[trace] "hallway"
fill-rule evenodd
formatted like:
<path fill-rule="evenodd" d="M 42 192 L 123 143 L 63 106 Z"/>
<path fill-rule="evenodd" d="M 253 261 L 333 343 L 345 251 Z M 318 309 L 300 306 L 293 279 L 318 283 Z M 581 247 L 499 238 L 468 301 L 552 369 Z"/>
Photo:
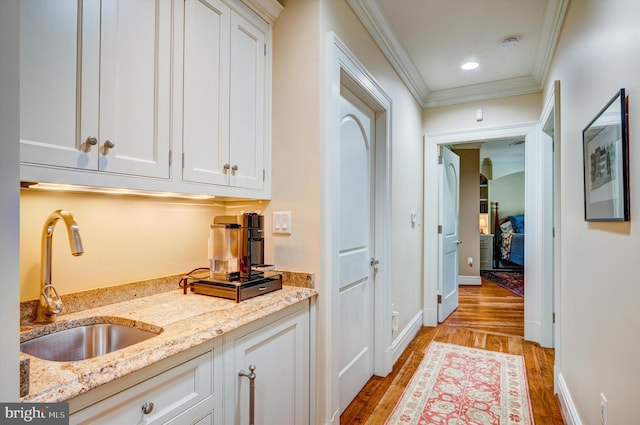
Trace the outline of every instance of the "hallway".
<path fill-rule="evenodd" d="M 391 373 L 384 378 L 374 376 L 366 385 L 341 416 L 340 424 L 383 424 L 392 411 L 423 357 L 431 341 L 436 341 L 480 348 L 525 356 L 527 376 L 534 420 L 537 425 L 547 425 L 564 424 L 558 402 L 553 393 L 553 372 L 554 350 L 542 348 L 537 344 L 524 341 L 524 304 L 523 299 L 484 279 L 482 286 L 460 286 L 459 307 L 444 323 L 435 328 L 423 327 L 395 364 Z"/>

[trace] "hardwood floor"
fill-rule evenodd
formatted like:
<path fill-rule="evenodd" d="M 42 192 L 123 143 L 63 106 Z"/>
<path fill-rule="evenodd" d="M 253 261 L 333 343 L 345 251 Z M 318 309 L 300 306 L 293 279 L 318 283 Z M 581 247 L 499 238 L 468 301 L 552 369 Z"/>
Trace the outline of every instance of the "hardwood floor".
<path fill-rule="evenodd" d="M 524 299 L 484 279 L 481 286 L 460 286 L 459 307 L 444 323 L 434 328 L 423 327 L 400 357 L 387 377 L 372 377 L 358 395 L 342 414 L 340 423 L 345 425 L 364 424 L 384 424 L 412 377 L 423 357 L 430 342 L 437 341 L 520 355 L 524 355 L 534 421 L 536 425 L 547 425 L 564 424 L 558 401 L 553 393 L 553 376 L 554 350 L 543 348 L 536 344 L 524 340 Z"/>

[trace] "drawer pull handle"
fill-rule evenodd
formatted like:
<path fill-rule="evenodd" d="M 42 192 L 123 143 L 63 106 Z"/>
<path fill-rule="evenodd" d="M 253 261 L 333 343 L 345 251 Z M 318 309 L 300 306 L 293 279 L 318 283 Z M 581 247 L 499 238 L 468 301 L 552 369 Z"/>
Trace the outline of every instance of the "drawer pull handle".
<path fill-rule="evenodd" d="M 263 291 L 267 289 L 267 288 L 266 286 L 262 286 L 258 288 L 259 291 Z"/>
<path fill-rule="evenodd" d="M 241 370 L 237 373 L 241 377 L 246 377 L 250 380 L 249 411 L 249 425 L 255 425 L 254 416 L 255 413 L 254 408 L 255 400 L 254 402 L 255 396 L 255 386 L 256 372 L 255 374 L 256 366 L 252 364 L 248 367 L 250 372 L 248 372 Z"/>
<path fill-rule="evenodd" d="M 152 402 L 145 402 L 141 407 L 142 412 L 146 415 L 151 413 L 153 411 L 154 407 L 154 403 Z"/>

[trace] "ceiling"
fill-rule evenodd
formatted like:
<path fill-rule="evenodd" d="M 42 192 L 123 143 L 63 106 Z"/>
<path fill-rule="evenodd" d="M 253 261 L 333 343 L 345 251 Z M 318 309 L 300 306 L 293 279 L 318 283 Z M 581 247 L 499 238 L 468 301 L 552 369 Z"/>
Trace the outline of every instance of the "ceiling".
<path fill-rule="evenodd" d="M 417 100 L 426 108 L 536 92 L 540 91 L 546 79 L 564 16 L 569 0 L 348 0 L 351 6 Z M 499 41 L 511 36 L 518 37 L 517 47 L 502 48 Z M 459 66 L 472 59 L 481 65 L 473 71 L 462 71 Z"/>

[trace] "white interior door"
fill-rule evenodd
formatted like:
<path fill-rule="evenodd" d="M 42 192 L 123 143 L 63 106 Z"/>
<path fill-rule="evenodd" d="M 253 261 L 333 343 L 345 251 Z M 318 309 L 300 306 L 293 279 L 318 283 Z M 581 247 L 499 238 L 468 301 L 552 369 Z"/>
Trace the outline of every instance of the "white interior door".
<path fill-rule="evenodd" d="M 338 288 L 339 334 L 337 339 L 339 356 L 338 360 L 339 404 L 341 412 L 347 407 L 373 374 L 373 355 L 374 331 L 373 308 L 374 297 L 373 284 L 375 270 L 371 260 L 375 255 L 373 251 L 373 204 L 374 112 L 363 103 L 352 93 L 342 86 L 340 105 L 341 110 L 339 164 L 340 181 L 339 210 L 339 249 L 338 253 L 339 275 Z"/>
<path fill-rule="evenodd" d="M 460 242 L 459 237 L 459 204 L 460 164 L 459 157 L 448 148 L 442 147 L 442 168 L 441 172 L 442 186 L 440 197 L 440 214 L 442 230 L 440 237 L 439 250 L 440 257 L 438 318 L 439 322 L 443 322 L 458 306 L 458 279 L 459 255 L 458 250 Z"/>

